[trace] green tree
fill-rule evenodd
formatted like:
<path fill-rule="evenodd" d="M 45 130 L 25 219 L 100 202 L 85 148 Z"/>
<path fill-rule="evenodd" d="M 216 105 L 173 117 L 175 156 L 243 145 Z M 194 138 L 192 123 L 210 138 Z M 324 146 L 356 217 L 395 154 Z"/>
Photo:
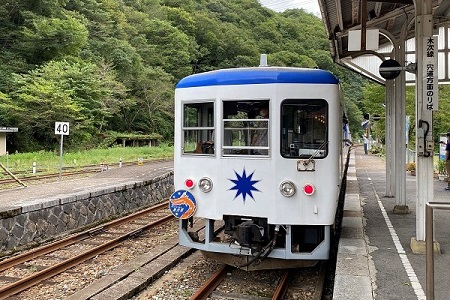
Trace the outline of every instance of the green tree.
<path fill-rule="evenodd" d="M 193 58 L 194 50 L 191 46 L 191 41 L 187 35 L 166 21 L 156 20 L 152 20 L 145 30 L 149 50 L 151 57 L 147 58 L 146 62 L 155 67 L 159 66 L 163 68 L 167 73 L 171 74 L 175 78 L 180 79 L 192 73 L 192 69 L 190 63 Z"/>
<path fill-rule="evenodd" d="M 71 142 L 80 145 L 88 141 L 91 137 L 99 132 L 105 124 L 105 120 L 112 117 L 114 113 L 120 110 L 119 98 L 124 97 L 125 90 L 121 84 L 117 82 L 113 71 L 105 67 L 101 69 L 92 64 L 83 62 L 62 60 L 51 62 L 26 74 L 20 75 L 15 75 L 16 90 L 10 94 L 16 105 L 15 109 L 10 111 L 15 125 L 21 128 L 19 135 L 23 148 L 34 146 L 25 141 L 44 141 L 47 148 L 51 149 L 55 142 L 55 138 L 51 129 L 55 121 L 70 122 L 72 128 Z"/>
<path fill-rule="evenodd" d="M 136 105 L 131 108 L 123 108 L 126 115 L 126 119 L 133 120 L 132 126 L 136 131 L 140 131 L 146 133 L 158 133 L 162 135 L 166 138 L 170 138 L 173 134 L 174 107 L 173 100 L 174 93 L 172 84 L 170 84 L 171 75 L 168 74 L 160 68 L 147 68 L 144 73 L 140 76 L 135 84 L 136 88 L 134 95 Z"/>
<path fill-rule="evenodd" d="M 68 15 L 64 19 L 56 18 L 48 18 L 31 14 L 26 14 L 30 17 L 31 26 L 23 28 L 21 39 L 19 43 L 23 56 L 27 58 L 30 63 L 37 64 L 48 61 L 52 59 L 59 59 L 67 55 L 78 55 L 87 42 L 88 32 L 85 26 L 78 20 Z"/>
<path fill-rule="evenodd" d="M 311 58 L 305 55 L 295 53 L 288 51 L 280 51 L 270 55 L 270 65 L 282 66 L 297 67 L 309 68 L 313 68 L 317 67 L 316 62 Z"/>
<path fill-rule="evenodd" d="M 69 141 L 75 147 L 94 145 L 98 141 L 97 134 L 110 131 L 158 133 L 171 141 L 173 137 L 173 93 L 176 82 L 186 75 L 220 68 L 258 66 L 260 53 L 269 54 L 269 65 L 317 67 L 333 72 L 342 82 L 345 106 L 351 124 L 362 115 L 356 111 L 362 108 L 361 78 L 333 63 L 329 54 L 327 37 L 321 20 L 313 15 L 297 9 L 276 13 L 262 6 L 254 0 L 66 0 L 4 0 L 0 4 L 0 46 L 0 122 L 7 122 L 9 127 L 20 124 L 21 130 L 14 137 L 23 149 L 38 150 L 51 147 L 56 140 L 51 129 L 54 121 L 71 121 L 71 137 Z"/>

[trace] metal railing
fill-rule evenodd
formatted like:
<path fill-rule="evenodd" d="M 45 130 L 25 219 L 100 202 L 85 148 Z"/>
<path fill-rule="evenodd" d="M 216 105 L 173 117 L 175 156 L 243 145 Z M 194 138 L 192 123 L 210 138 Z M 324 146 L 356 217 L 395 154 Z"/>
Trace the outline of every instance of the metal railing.
<path fill-rule="evenodd" d="M 434 209 L 450 210 L 450 202 L 428 202 L 426 205 L 425 228 L 425 232 L 426 252 L 426 296 L 427 300 L 434 300 L 434 244 L 433 229 Z"/>

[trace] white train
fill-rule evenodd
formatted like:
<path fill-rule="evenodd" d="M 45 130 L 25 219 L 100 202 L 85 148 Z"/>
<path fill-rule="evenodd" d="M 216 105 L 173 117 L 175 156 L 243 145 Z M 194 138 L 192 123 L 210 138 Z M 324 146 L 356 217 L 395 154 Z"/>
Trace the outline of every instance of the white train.
<path fill-rule="evenodd" d="M 171 197 L 169 207 L 174 215 L 180 219 L 179 244 L 202 250 L 205 255 L 225 263 L 247 269 L 262 269 L 307 266 L 329 258 L 331 234 L 335 218 L 344 167 L 342 156 L 345 146 L 343 142 L 343 124 L 339 82 L 335 76 L 325 70 L 277 67 L 254 67 L 248 68 L 225 69 L 187 76 L 177 84 L 175 92 L 175 131 L 174 176 L 175 191 Z M 199 240 L 197 234 L 188 231 L 194 220 L 205 223 L 205 240 Z M 224 229 L 216 234 L 215 227 L 224 224 Z"/>

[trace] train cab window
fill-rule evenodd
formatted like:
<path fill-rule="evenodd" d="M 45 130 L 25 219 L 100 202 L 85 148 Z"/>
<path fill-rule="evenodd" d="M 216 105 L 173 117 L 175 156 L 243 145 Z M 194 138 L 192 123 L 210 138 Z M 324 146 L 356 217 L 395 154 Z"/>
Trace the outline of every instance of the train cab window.
<path fill-rule="evenodd" d="M 288 158 L 322 158 L 326 157 L 328 149 L 327 140 L 328 142 L 328 105 L 325 100 L 317 99 L 306 100 L 304 99 L 289 99 L 283 101 L 281 105 L 281 156 Z"/>
<path fill-rule="evenodd" d="M 268 156 L 270 148 L 269 129 L 269 100 L 245 100 L 235 101 L 229 100 L 223 102 L 223 131 L 222 152 L 223 156 L 239 156 L 243 155 L 262 156 Z"/>
<path fill-rule="evenodd" d="M 198 154 L 211 155 L 215 153 L 214 136 L 214 102 L 204 102 L 202 103 L 185 103 L 183 106 L 183 124 L 182 128 L 183 140 L 183 154 Z"/>

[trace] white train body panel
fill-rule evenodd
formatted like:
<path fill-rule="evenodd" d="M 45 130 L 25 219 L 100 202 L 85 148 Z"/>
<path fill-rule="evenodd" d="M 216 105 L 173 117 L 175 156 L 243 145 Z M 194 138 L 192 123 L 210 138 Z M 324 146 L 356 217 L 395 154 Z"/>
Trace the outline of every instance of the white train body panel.
<path fill-rule="evenodd" d="M 185 86 L 182 80 L 175 92 L 175 150 L 174 157 L 175 167 L 174 178 L 175 190 L 188 191 L 195 199 L 195 212 L 188 217 L 222 220 L 226 216 L 239 216 L 265 218 L 269 224 L 285 226 L 306 225 L 330 225 L 334 223 L 342 176 L 342 115 L 339 86 L 332 75 L 325 71 L 288 68 L 249 68 L 244 70 L 244 79 L 237 79 L 235 84 L 226 76 L 240 76 L 239 68 L 236 75 L 232 69 L 204 73 L 205 83 L 193 77 L 188 77 Z M 243 118 L 235 111 L 242 106 L 251 116 L 253 103 L 267 103 L 270 114 L 266 123 L 268 128 L 267 150 L 250 150 L 248 145 L 241 141 L 250 141 L 250 131 L 236 128 L 242 124 L 263 124 L 264 121 L 230 120 L 226 111 L 230 106 L 234 118 Z M 314 140 L 315 144 L 305 143 L 314 149 L 298 149 L 299 139 L 313 139 L 308 132 L 303 133 L 297 116 L 307 113 L 301 110 L 303 98 L 306 102 L 312 99 L 324 107 L 324 112 L 316 113 L 315 117 L 324 116 L 323 125 L 326 132 L 326 140 Z M 195 135 L 199 139 L 208 135 L 214 150 L 208 153 L 192 153 L 187 149 L 190 145 L 188 141 Z M 189 124 L 187 107 L 191 102 L 196 109 L 202 106 L 208 107 L 208 114 L 198 112 L 198 119 L 207 119 L 207 126 L 200 126 L 196 122 L 197 129 Z M 293 196 L 287 197 L 280 192 L 280 184 L 284 181 L 291 181 L 297 189 Z M 212 183 L 211 191 L 203 193 L 198 184 L 201 178 L 209 178 Z M 307 82 L 300 82 L 304 79 L 277 79 L 285 73 L 294 75 L 311 72 L 312 76 L 303 75 Z M 232 149 L 226 149 L 226 134 L 233 131 L 238 138 L 229 143 Z M 308 185 L 314 187 L 314 193 L 307 195 L 303 190 L 303 186 Z M 291 157 L 286 151 L 286 142 L 296 156 L 304 153 L 303 157 Z M 257 80 L 245 80 L 254 70 L 258 71 Z M 225 84 L 210 79 L 215 77 L 214 72 L 218 72 Z M 264 83 L 264 74 L 266 70 L 274 80 Z M 191 189 L 186 186 L 187 178 L 195 183 Z M 289 129 L 294 122 L 298 122 L 298 131 Z M 202 246 L 197 248 L 209 251 L 221 251 Z M 310 119 L 309 127 L 313 126 L 317 121 Z M 319 78 L 318 82 L 308 78 L 316 76 Z M 254 151 L 263 155 L 248 155 Z M 293 116 L 290 120 L 284 116 L 289 114 Z M 193 246 L 190 242 L 185 244 Z"/>

